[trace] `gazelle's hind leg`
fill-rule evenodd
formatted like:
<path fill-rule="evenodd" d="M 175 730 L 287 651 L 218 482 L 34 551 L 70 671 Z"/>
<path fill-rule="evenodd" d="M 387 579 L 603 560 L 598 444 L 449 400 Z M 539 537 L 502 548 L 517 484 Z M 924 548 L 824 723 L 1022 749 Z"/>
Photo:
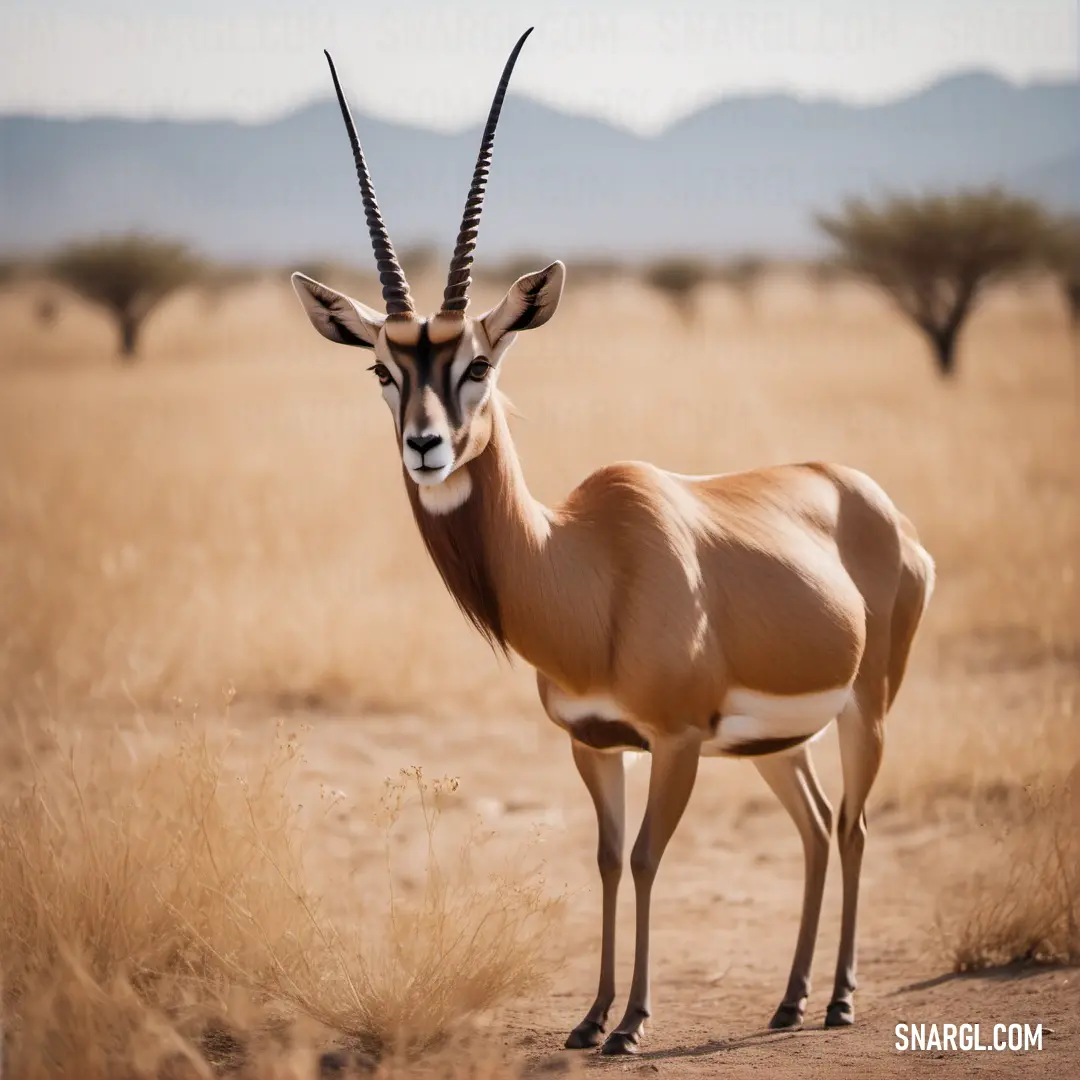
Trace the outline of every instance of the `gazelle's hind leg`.
<path fill-rule="evenodd" d="M 837 835 L 842 867 L 843 893 L 841 934 L 833 994 L 826 1014 L 825 1027 L 848 1026 L 854 1021 L 853 994 L 856 987 L 856 930 L 861 868 L 867 834 L 865 804 L 881 763 L 884 743 L 884 693 L 872 709 L 853 700 L 837 719 L 844 785 L 844 792 L 839 815 Z"/>
<path fill-rule="evenodd" d="M 802 1025 L 810 988 L 810 975 L 819 922 L 829 854 L 832 820 L 832 810 L 814 770 L 809 748 L 804 746 L 794 753 L 765 756 L 755 760 L 756 767 L 796 824 L 803 843 L 805 862 L 804 896 L 797 942 L 786 992 L 768 1026 L 773 1029 L 796 1028 Z"/>
<path fill-rule="evenodd" d="M 912 643 L 934 588 L 934 562 L 917 541 L 909 521 L 902 519 L 901 574 L 887 629 L 879 618 L 868 623 L 868 641 L 853 698 L 837 720 L 844 784 L 844 794 L 838 822 L 838 838 L 843 874 L 843 904 L 841 936 L 833 995 L 826 1016 L 826 1026 L 846 1026 L 854 1022 L 853 993 L 856 986 L 856 924 L 861 867 L 866 838 L 865 804 L 881 764 L 884 742 L 884 719 L 900 688 Z"/>
<path fill-rule="evenodd" d="M 934 561 L 917 541 L 914 529 L 906 518 L 901 518 L 901 572 L 888 623 L 884 625 L 883 612 L 867 621 L 867 643 L 853 698 L 837 719 L 844 785 L 837 833 L 843 875 L 843 901 L 841 935 L 833 995 L 826 1014 L 826 1027 L 848 1026 L 854 1021 L 853 994 L 856 987 L 856 928 L 861 869 L 867 831 L 864 806 L 880 767 L 884 744 L 884 721 L 903 680 L 910 649 L 934 588 Z"/>

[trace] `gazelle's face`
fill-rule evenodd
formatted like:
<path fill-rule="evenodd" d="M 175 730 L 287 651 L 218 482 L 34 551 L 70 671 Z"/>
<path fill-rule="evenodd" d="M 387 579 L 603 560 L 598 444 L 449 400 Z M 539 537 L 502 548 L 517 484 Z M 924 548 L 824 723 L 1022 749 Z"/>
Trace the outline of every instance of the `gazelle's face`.
<path fill-rule="evenodd" d="M 484 450 L 490 434 L 490 411 L 488 407 L 497 377 L 499 361 L 514 337 L 507 333 L 495 348 L 490 344 L 480 319 L 436 316 L 431 319 L 387 320 L 375 346 L 375 362 L 371 368 L 393 417 L 403 463 L 410 478 L 423 488 L 440 485 L 455 471 Z"/>
<path fill-rule="evenodd" d="M 562 293 L 564 265 L 557 261 L 541 271 L 519 278 L 496 307 L 478 318 L 442 312 L 426 320 L 412 315 L 386 316 L 301 274 L 293 275 L 294 286 L 315 328 L 331 341 L 371 349 L 374 361 L 369 367 L 393 416 L 398 446 L 408 478 L 420 487 L 421 503 L 433 513 L 446 513 L 460 505 L 472 490 L 464 467 L 486 449 L 491 433 L 491 401 L 502 360 L 518 332 L 544 324 L 554 312 Z"/>

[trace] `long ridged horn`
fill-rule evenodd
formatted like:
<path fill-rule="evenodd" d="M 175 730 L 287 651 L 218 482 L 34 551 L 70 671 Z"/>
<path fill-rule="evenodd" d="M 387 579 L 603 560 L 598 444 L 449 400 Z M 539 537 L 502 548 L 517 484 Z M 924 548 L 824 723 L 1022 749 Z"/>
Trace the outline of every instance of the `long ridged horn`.
<path fill-rule="evenodd" d="M 490 109 L 459 232 L 449 271 L 442 307 L 443 312 L 464 312 L 469 302 L 468 291 L 471 281 L 470 272 L 491 158 L 495 132 L 512 72 L 522 47 L 534 28 L 530 27 L 517 42 L 505 66 Z"/>
<path fill-rule="evenodd" d="M 330 69 L 341 113 L 348 133 L 363 200 L 367 223 L 382 287 L 382 292 L 388 315 L 409 314 L 414 313 L 413 303 L 406 278 L 394 251 L 378 206 L 374 190 L 350 110 L 340 84 L 332 58 L 328 51 L 324 50 Z"/>

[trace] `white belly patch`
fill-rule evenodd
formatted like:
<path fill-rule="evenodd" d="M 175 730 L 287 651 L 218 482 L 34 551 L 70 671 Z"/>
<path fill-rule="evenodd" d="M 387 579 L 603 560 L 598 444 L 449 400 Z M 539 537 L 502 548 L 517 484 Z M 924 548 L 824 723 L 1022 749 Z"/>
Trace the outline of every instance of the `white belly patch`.
<path fill-rule="evenodd" d="M 711 736 L 701 744 L 702 756 L 758 756 L 790 749 L 822 734 L 853 697 L 850 686 L 830 690 L 800 695 L 773 695 L 743 688 L 733 688 L 726 694 Z M 580 741 L 601 750 L 616 752 L 625 749 L 643 750 L 651 743 L 653 732 L 628 714 L 616 699 L 604 694 L 573 696 L 552 686 L 546 698 L 547 709 L 552 719 Z"/>
<path fill-rule="evenodd" d="M 626 720 L 626 714 L 621 705 L 611 696 L 602 694 L 580 696 L 572 696 L 553 686 L 548 692 L 547 705 L 549 710 L 559 722 L 566 724 L 591 717 L 610 721 Z"/>
<path fill-rule="evenodd" d="M 851 699 L 851 687 L 841 687 L 831 690 L 799 695 L 774 695 L 742 688 L 733 688 L 725 696 L 713 734 L 702 746 L 702 755 L 755 756 L 788 748 L 820 735 Z"/>
<path fill-rule="evenodd" d="M 575 696 L 566 694 L 553 686 L 548 693 L 546 704 L 549 715 L 578 741 L 603 752 L 632 752 L 631 762 L 636 761 L 638 754 L 647 749 L 649 742 L 647 730 L 638 723 L 630 720 L 625 709 L 610 695 L 598 694 Z"/>

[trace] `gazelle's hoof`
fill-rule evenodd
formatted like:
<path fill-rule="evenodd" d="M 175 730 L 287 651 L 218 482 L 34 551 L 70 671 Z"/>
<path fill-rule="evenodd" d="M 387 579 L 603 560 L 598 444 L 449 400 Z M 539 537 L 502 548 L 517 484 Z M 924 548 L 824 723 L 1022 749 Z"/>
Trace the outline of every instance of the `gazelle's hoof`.
<path fill-rule="evenodd" d="M 638 1050 L 638 1043 L 639 1039 L 638 1034 L 615 1031 L 607 1038 L 602 1047 L 601 1053 L 606 1056 L 619 1056 L 636 1054 Z"/>
<path fill-rule="evenodd" d="M 576 1050 L 593 1048 L 601 1044 L 604 1028 L 598 1023 L 587 1018 L 574 1028 L 568 1037 L 565 1044 L 565 1049 Z"/>
<path fill-rule="evenodd" d="M 832 1001 L 827 1009 L 824 1027 L 829 1028 L 844 1027 L 854 1025 L 854 1011 L 852 1002 L 844 1000 Z"/>
<path fill-rule="evenodd" d="M 804 1020 L 805 1008 L 803 1004 L 795 1003 L 782 1003 L 778 1008 L 769 1022 L 768 1026 L 770 1030 L 791 1030 L 800 1028 Z"/>

